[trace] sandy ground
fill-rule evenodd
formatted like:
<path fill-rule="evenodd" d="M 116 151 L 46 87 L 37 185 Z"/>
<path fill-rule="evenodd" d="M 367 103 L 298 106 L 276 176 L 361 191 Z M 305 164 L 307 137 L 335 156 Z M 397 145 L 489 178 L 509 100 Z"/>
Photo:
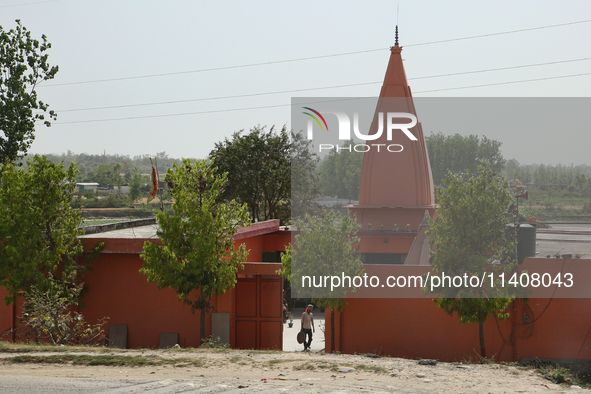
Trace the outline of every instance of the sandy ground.
<path fill-rule="evenodd" d="M 90 379 L 98 381 L 116 380 L 124 386 L 129 384 L 137 388 L 131 391 L 116 390 L 111 392 L 152 392 L 139 388 L 146 384 L 158 386 L 158 392 L 235 392 L 238 388 L 240 392 L 335 393 L 490 393 L 552 393 L 587 392 L 587 390 L 565 385 L 556 385 L 543 378 L 534 370 L 521 367 L 493 364 L 475 364 L 439 363 L 435 366 L 420 365 L 418 361 L 393 358 L 373 358 L 368 356 L 327 354 L 320 352 L 276 352 L 216 349 L 204 350 L 199 349 L 190 351 L 166 350 L 126 351 L 123 355 L 142 355 L 154 360 L 167 358 L 180 360 L 176 365 L 140 367 L 76 366 L 69 364 L 16 364 L 8 361 L 18 353 L 0 353 L 0 393 L 3 383 L 21 377 L 36 377 L 71 378 L 86 382 Z M 188 366 L 187 359 L 199 361 L 203 364 L 198 367 Z M 47 355 L 50 353 L 27 353 L 27 355 Z M 347 373 L 343 368 L 355 368 Z M 103 352 L 95 354 L 111 354 Z"/>

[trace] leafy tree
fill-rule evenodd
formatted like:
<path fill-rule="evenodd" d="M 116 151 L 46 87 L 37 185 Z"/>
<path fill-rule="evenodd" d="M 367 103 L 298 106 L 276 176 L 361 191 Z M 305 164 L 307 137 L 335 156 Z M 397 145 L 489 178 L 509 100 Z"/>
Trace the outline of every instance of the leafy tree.
<path fill-rule="evenodd" d="M 363 159 L 363 152 L 350 151 L 343 149 L 338 152 L 331 150 L 326 158 L 322 161 L 318 170 L 319 174 L 322 194 L 326 196 L 334 196 L 345 199 L 358 200 L 359 196 L 360 178 Z M 353 146 L 355 142 L 351 140 L 344 143 L 344 147 Z"/>
<path fill-rule="evenodd" d="M 439 206 L 436 218 L 430 221 L 429 239 L 435 250 L 431 257 L 433 270 L 431 278 L 444 274 L 448 276 L 476 276 L 480 278 L 486 274 L 486 284 L 490 284 L 489 272 L 495 273 L 494 278 L 498 279 L 497 271 L 511 272 L 515 265 L 515 244 L 511 238 L 506 235 L 506 226 L 511 216 L 509 209 L 512 199 L 507 182 L 497 176 L 489 162 L 483 160 L 478 167 L 478 176 L 469 172 L 458 174 L 449 173 L 444 182 L 445 188 L 439 192 Z M 483 324 L 490 315 L 497 315 L 502 321 L 510 315 L 504 311 L 515 298 L 495 280 L 495 286 L 471 287 L 455 287 L 447 283 L 440 287 L 435 287 L 435 292 L 444 297 L 433 301 L 448 314 L 457 313 L 461 324 L 478 322 L 481 353 L 481 357 L 486 357 L 484 339 Z M 426 288 L 426 293 L 430 294 L 431 279 Z"/>
<path fill-rule="evenodd" d="M 483 135 L 482 139 L 475 135 L 463 136 L 457 134 L 450 136 L 446 136 L 440 133 L 430 135 L 425 138 L 431 166 L 434 184 L 441 185 L 448 172 L 459 173 L 468 170 L 476 173 L 480 160 L 485 159 L 489 161 L 493 170 L 500 172 L 503 167 L 505 162 L 500 151 L 501 142 L 489 139 Z"/>
<path fill-rule="evenodd" d="M 290 205 L 290 198 L 292 194 L 292 161 L 300 166 L 295 175 L 298 179 L 307 182 L 299 184 L 295 195 L 299 205 L 304 205 L 316 191 L 314 171 L 316 157 L 308 151 L 309 144 L 299 136 L 293 135 L 290 141 L 290 134 L 284 126 L 278 133 L 273 126 L 268 132 L 264 127 L 255 127 L 246 135 L 242 131 L 234 133 L 231 140 L 227 138 L 222 142 L 216 144 L 209 157 L 216 162 L 218 176 L 227 172 L 228 182 L 221 196 L 228 201 L 234 199 L 239 202 L 247 204 L 253 221 L 260 221 L 272 219 L 281 219 L 284 223 L 289 219 Z"/>
<path fill-rule="evenodd" d="M 221 196 L 226 200 L 234 199 L 247 205 L 254 221 L 278 218 L 281 207 L 289 198 L 291 187 L 291 178 L 289 156 L 289 135 L 285 128 L 276 133 L 274 127 L 267 132 L 265 128 L 255 127 L 247 134 L 242 135 L 242 131 L 233 134 L 232 140 L 226 138 L 224 142 L 216 143 L 214 149 L 210 154 L 210 158 L 214 159 L 218 167 L 217 174 L 228 173 L 228 183 Z"/>
<path fill-rule="evenodd" d="M 15 162 L 26 154 L 34 139 L 34 131 L 36 120 L 44 121 L 45 126 L 50 126 L 50 122 L 45 118 L 49 105 L 37 99 L 36 86 L 41 82 L 52 79 L 58 71 L 57 65 L 52 67 L 47 63 L 48 56 L 46 52 L 51 46 L 44 34 L 41 38 L 41 42 L 31 37 L 31 33 L 16 19 L 17 27 L 6 32 L 0 25 L 0 132 L 0 163 Z M 57 114 L 51 109 L 48 113 L 50 119 L 56 119 Z"/>
<path fill-rule="evenodd" d="M 291 281 L 292 288 L 303 289 L 302 276 L 343 275 L 352 277 L 363 274 L 363 266 L 357 250 L 359 239 L 356 234 L 360 227 L 355 218 L 349 215 L 342 215 L 334 210 L 323 210 L 321 217 L 306 215 L 295 223 L 300 233 L 295 238 L 295 247 L 290 246 L 282 256 L 283 276 Z M 347 292 L 350 288 L 343 284 L 333 289 L 329 286 L 315 289 L 313 295 L 313 301 L 317 306 L 331 309 L 331 351 L 335 349 L 335 335 L 334 312 L 336 308 L 340 313 L 347 304 L 344 300 Z"/>
<path fill-rule="evenodd" d="M 117 163 L 112 165 L 108 164 L 99 164 L 95 171 L 93 175 L 90 176 L 93 182 L 97 182 L 101 187 L 105 187 L 111 189 L 115 186 L 120 186 L 122 182 L 120 174 L 121 169 L 121 165 Z"/>
<path fill-rule="evenodd" d="M 318 156 L 311 150 L 311 141 L 304 138 L 303 133 L 296 134 L 292 133 L 291 138 L 290 160 L 291 166 L 291 214 L 292 218 L 297 218 L 301 216 L 306 212 L 310 212 L 316 209 L 316 205 L 313 201 L 320 193 L 316 168 L 319 160 Z"/>
<path fill-rule="evenodd" d="M 205 312 L 212 308 L 211 298 L 233 288 L 236 282 L 236 272 L 246 259 L 248 252 L 243 244 L 235 250 L 232 236 L 236 233 L 238 227 L 250 225 L 246 205 L 240 206 L 234 201 L 225 204 L 219 200 L 220 194 L 227 181 L 226 175 L 217 176 L 213 162 L 193 161 L 184 158 L 182 165 L 173 164 L 173 168 L 168 170 L 165 178 L 174 201 L 172 205 L 173 217 L 163 212 L 155 211 L 160 229 L 157 233 L 163 245 L 158 245 L 148 241 L 144 242 L 143 266 L 140 272 L 147 276 L 148 281 L 157 284 L 159 289 L 170 287 L 174 289 L 178 297 L 185 304 L 191 306 L 193 312 L 198 308 L 201 312 L 200 339 L 205 340 Z"/>
<path fill-rule="evenodd" d="M 143 185 L 143 178 L 138 168 L 134 166 L 132 172 L 131 178 L 129 183 L 130 193 L 130 197 L 133 202 L 139 199 L 142 194 L 141 189 Z"/>
<path fill-rule="evenodd" d="M 76 165 L 71 165 L 66 171 L 62 165 L 51 163 L 43 156 L 36 156 L 28 162 L 26 170 L 15 168 L 13 164 L 6 164 L 3 169 L 0 185 L 0 239 L 4 240 L 0 244 L 0 284 L 7 289 L 10 295 L 4 299 L 7 304 L 14 302 L 20 290 L 26 290 L 35 285 L 40 291 L 46 289 L 49 282 L 49 276 L 55 277 L 66 283 L 75 283 L 89 263 L 80 259 L 83 249 L 78 237 L 81 233 L 77 228 L 83 223 L 79 212 L 71 207 L 77 172 Z"/>

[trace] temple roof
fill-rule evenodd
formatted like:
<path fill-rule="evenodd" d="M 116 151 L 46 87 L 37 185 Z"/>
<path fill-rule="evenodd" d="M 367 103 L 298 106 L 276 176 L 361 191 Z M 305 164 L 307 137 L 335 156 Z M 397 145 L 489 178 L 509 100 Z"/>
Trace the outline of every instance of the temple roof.
<path fill-rule="evenodd" d="M 391 140 L 387 139 L 387 120 L 383 119 L 384 131 L 380 138 L 372 142 L 388 146 L 396 144 L 403 147 L 402 152 L 390 152 L 385 149 L 368 151 L 364 155 L 360 187 L 359 208 L 393 207 L 398 206 L 421 208 L 420 214 L 421 218 L 425 208 L 434 207 L 433 184 L 429 160 L 422 128 L 420 122 L 408 130 L 416 137 L 416 141 L 412 140 L 400 130 L 394 128 Z M 401 54 L 402 48 L 396 39 L 396 45 L 390 48 L 391 53 L 373 123 L 370 130 L 371 135 L 378 130 L 377 114 L 382 113 L 384 117 L 389 112 L 409 113 L 417 116 L 410 88 L 408 84 Z M 393 123 L 409 123 L 409 118 L 396 118 Z"/>

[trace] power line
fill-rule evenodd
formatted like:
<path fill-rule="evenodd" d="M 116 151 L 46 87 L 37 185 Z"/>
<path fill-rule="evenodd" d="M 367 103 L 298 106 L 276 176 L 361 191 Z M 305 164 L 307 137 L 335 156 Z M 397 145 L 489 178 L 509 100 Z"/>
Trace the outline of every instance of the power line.
<path fill-rule="evenodd" d="M 240 111 L 271 108 L 286 107 L 290 106 L 292 104 L 280 104 L 278 105 L 264 106 L 237 108 L 228 109 L 205 111 L 191 112 L 171 114 L 138 116 L 118 118 L 99 119 L 62 122 L 55 122 L 54 125 L 66 124 L 89 123 L 112 121 L 129 120 L 143 119 L 169 117 L 217 113 Z M 536 81 L 556 79 L 591 75 L 591 72 L 587 73 L 550 77 L 525 80 L 504 82 L 487 84 L 458 87 L 415 92 L 415 94 L 424 93 L 454 90 L 474 88 L 509 84 L 531 82 Z"/>
<path fill-rule="evenodd" d="M 372 52 L 381 51 L 387 48 L 379 48 L 367 50 L 350 52 L 299 58 L 274 61 L 221 67 L 185 71 L 134 76 L 113 78 L 84 81 L 70 82 L 54 84 L 40 84 L 39 87 L 47 87 L 62 86 L 84 84 L 108 82 L 159 77 L 177 75 L 215 71 L 260 66 L 302 61 L 351 55 Z M 466 40 L 510 34 L 559 27 L 587 23 L 591 22 L 591 20 L 586 20 L 545 26 L 501 32 L 472 36 L 443 40 L 404 45 L 407 47 L 419 46 L 436 44 Z"/>
<path fill-rule="evenodd" d="M 173 104 L 226 99 L 252 97 L 258 96 L 280 94 L 329 89 L 377 84 L 383 81 L 377 81 L 371 82 L 351 84 L 299 89 L 238 95 L 225 96 L 193 99 L 168 101 L 147 103 L 120 105 L 97 107 L 72 109 L 66 110 L 57 110 L 58 113 L 97 110 L 127 108 L 147 106 Z M 435 78 L 462 75 L 479 73 L 530 67 L 557 64 L 591 60 L 591 56 L 587 58 L 575 59 L 526 65 L 522 65 L 498 68 L 463 72 L 444 74 L 410 78 L 407 80 L 413 80 Z"/>
<path fill-rule="evenodd" d="M 351 84 L 330 86 L 313 88 L 309 88 L 290 90 L 249 94 L 226 96 L 194 99 L 159 102 L 138 104 L 134 104 L 111 106 L 88 108 L 65 110 L 56 110 L 58 113 L 92 110 L 112 109 L 156 105 L 170 104 L 194 102 L 202 101 L 217 100 L 235 98 L 239 98 L 259 96 L 268 95 L 290 93 L 337 88 L 357 86 L 377 84 L 382 82 L 378 81 L 374 82 Z"/>
<path fill-rule="evenodd" d="M 581 21 L 571 22 L 566 23 L 551 25 L 522 29 L 503 32 L 485 34 L 461 38 L 434 41 L 423 43 L 406 45 L 407 47 L 414 46 L 428 45 L 442 43 L 458 41 L 479 38 L 510 34 L 522 32 L 538 30 L 557 27 L 579 24 L 591 22 L 591 20 L 585 20 Z"/>
<path fill-rule="evenodd" d="M 414 93 L 425 93 L 445 91 L 474 88 L 492 86 L 511 84 L 529 82 L 547 80 L 565 78 L 582 76 L 591 75 L 591 71 L 590 73 L 585 73 L 569 75 L 561 76 L 550 77 L 531 79 L 528 80 L 512 81 L 495 83 L 478 85 L 464 86 L 463 87 L 447 88 L 431 90 L 419 91 Z"/>
<path fill-rule="evenodd" d="M 6 5 L 0 6 L 0 8 L 4 8 L 21 6 L 26 5 L 31 5 L 43 3 L 54 2 L 61 1 L 59 0 L 44 0 L 46 1 L 41 1 L 25 3 L 18 4 Z"/>

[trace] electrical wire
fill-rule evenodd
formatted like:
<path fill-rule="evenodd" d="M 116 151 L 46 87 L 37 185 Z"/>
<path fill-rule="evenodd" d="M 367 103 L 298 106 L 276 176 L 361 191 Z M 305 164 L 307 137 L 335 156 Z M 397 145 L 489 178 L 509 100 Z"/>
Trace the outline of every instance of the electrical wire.
<path fill-rule="evenodd" d="M 382 83 L 381 81 L 340 85 L 311 88 L 288 90 L 269 92 L 237 95 L 203 98 L 146 103 L 95 107 L 60 110 L 55 111 L 59 113 L 98 110 L 138 107 L 145 106 L 162 105 L 184 103 L 226 99 L 252 97 L 258 96 L 280 94 L 329 89 L 358 86 L 372 85 Z M 587 58 L 575 59 L 542 63 L 506 67 L 489 69 L 437 75 L 410 78 L 407 80 L 413 80 L 454 76 L 479 73 L 522 68 L 548 65 L 566 63 L 591 60 L 591 56 Z"/>
<path fill-rule="evenodd" d="M 0 6 L 0 8 L 16 7 L 18 6 L 31 5 L 45 3 L 52 2 L 56 2 L 61 0 L 44 0 L 46 1 L 41 1 L 25 3 L 8 5 L 4 5 Z"/>
<path fill-rule="evenodd" d="M 357 54 L 380 51 L 387 49 L 387 47 L 367 50 L 341 53 L 308 57 L 247 64 L 194 70 L 175 72 L 143 75 L 82 81 L 70 82 L 54 84 L 39 84 L 39 87 L 49 87 L 73 85 L 119 81 L 168 76 L 224 70 L 241 68 L 262 66 L 276 64 L 304 61 L 335 57 L 346 56 Z M 587 23 L 591 22 L 591 20 L 585 20 L 545 26 L 493 33 L 442 40 L 406 45 L 406 47 L 420 46 L 467 40 L 502 35 L 559 27 Z"/>
<path fill-rule="evenodd" d="M 276 105 L 267 106 L 247 107 L 216 110 L 178 113 L 174 114 L 152 115 L 116 118 L 85 120 L 62 122 L 55 122 L 51 125 L 87 123 L 127 120 L 142 119 L 167 117 L 193 115 L 228 112 L 240 111 L 271 108 L 286 107 L 291 106 L 291 104 L 280 104 Z M 591 73 L 583 73 L 581 74 L 559 76 L 533 79 L 486 84 L 442 89 L 415 92 L 415 94 L 450 90 L 467 89 L 471 88 L 492 86 L 510 84 L 546 80 L 583 76 L 586 75 L 591 75 Z"/>

